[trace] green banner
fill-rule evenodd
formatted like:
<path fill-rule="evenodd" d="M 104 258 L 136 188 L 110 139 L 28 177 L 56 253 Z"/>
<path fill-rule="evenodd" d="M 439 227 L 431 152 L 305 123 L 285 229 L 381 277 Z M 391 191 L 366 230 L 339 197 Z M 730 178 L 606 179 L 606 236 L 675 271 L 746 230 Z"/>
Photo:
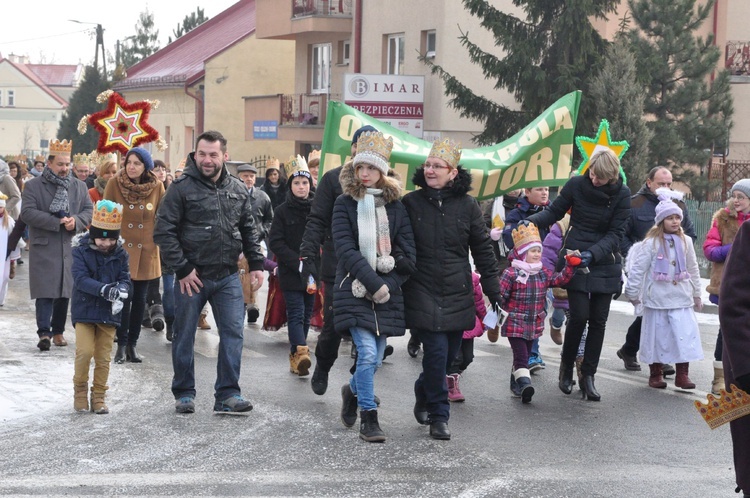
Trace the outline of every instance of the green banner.
<path fill-rule="evenodd" d="M 472 176 L 473 190 L 469 193 L 480 200 L 493 198 L 515 189 L 543 186 L 561 186 L 568 180 L 571 170 L 575 129 L 581 94 L 579 90 L 562 97 L 522 130 L 506 141 L 490 146 L 472 149 L 464 148 L 462 152 L 461 164 Z M 404 179 L 406 192 L 416 189 L 411 180 L 414 172 L 424 161 L 431 148 L 431 143 L 414 137 L 340 102 L 329 100 L 322 148 L 320 174 L 337 167 L 350 159 L 351 139 L 355 131 L 362 126 L 371 125 L 386 135 L 393 138 L 394 145 L 390 160 L 391 167 Z"/>

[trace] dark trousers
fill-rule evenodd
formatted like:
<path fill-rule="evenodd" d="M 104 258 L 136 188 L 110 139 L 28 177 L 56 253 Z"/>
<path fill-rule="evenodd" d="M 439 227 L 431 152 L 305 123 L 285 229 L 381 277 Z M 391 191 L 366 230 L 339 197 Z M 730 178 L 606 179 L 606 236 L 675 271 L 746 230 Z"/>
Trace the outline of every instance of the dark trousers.
<path fill-rule="evenodd" d="M 723 351 L 723 343 L 722 332 L 719 327 L 714 354 L 715 361 L 722 361 L 723 357 L 722 355 Z"/>
<path fill-rule="evenodd" d="M 50 337 L 64 332 L 68 309 L 69 302 L 69 298 L 37 298 L 35 301 L 35 306 L 37 326 L 37 333 L 39 337 Z"/>
<path fill-rule="evenodd" d="M 418 400 L 426 403 L 430 422 L 440 421 L 445 422 L 449 421 L 450 411 L 446 374 L 449 367 L 455 359 L 461 346 L 463 331 L 449 331 L 443 332 L 412 329 L 412 334 L 416 334 L 422 342 L 424 353 L 422 363 L 423 370 L 415 383 L 415 395 Z"/>
<path fill-rule="evenodd" d="M 568 290 L 568 296 L 570 315 L 566 330 L 562 353 L 562 361 L 569 365 L 573 365 L 575 361 L 579 344 L 585 328 L 588 324 L 588 331 L 581 371 L 583 375 L 592 375 L 596 373 L 602 348 L 609 309 L 613 294 L 605 293 L 590 293 Z"/>
<path fill-rule="evenodd" d="M 455 358 L 448 369 L 447 373 L 448 375 L 455 374 L 460 374 L 473 362 L 474 356 L 474 338 L 462 339 L 461 345 Z"/>
<path fill-rule="evenodd" d="M 513 353 L 513 371 L 523 368 L 528 368 L 528 362 L 534 342 L 534 340 L 527 340 L 520 337 L 507 337 Z"/>
<path fill-rule="evenodd" d="M 333 296 L 334 282 L 323 281 L 324 301 L 323 305 L 324 309 L 323 327 L 319 335 L 315 351 L 316 363 L 323 371 L 329 372 L 338 357 L 338 352 L 341 341 L 341 336 L 334 330 Z"/>
<path fill-rule="evenodd" d="M 622 347 L 622 352 L 627 355 L 635 357 L 639 351 L 642 322 L 642 317 L 638 316 L 629 327 L 626 335 L 625 342 Z"/>
<path fill-rule="evenodd" d="M 286 305 L 288 336 L 291 352 L 295 353 L 298 346 L 305 346 L 310 326 L 311 318 L 313 311 L 315 296 L 304 291 L 282 291 Z"/>
<path fill-rule="evenodd" d="M 129 298 L 125 300 L 122 312 L 121 324 L 117 329 L 117 338 L 118 346 L 130 345 L 135 346 L 139 338 L 146 305 L 146 301 L 148 286 L 151 281 L 147 280 L 137 281 L 133 279 Z"/>

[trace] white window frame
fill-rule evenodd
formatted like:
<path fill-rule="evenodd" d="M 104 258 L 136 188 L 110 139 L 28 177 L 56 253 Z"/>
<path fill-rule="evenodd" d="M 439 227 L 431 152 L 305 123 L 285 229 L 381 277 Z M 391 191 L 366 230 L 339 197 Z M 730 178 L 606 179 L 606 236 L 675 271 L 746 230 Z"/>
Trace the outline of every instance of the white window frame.
<path fill-rule="evenodd" d="M 396 75 L 403 74 L 404 70 L 404 56 L 405 34 L 403 33 L 388 35 L 387 44 L 387 61 L 386 74 L 391 74 Z M 397 58 L 394 62 L 394 55 L 394 51 Z"/>
<path fill-rule="evenodd" d="M 312 45 L 310 70 L 311 78 L 311 83 L 310 85 L 312 94 L 330 94 L 331 60 L 331 43 L 317 44 Z"/>
<path fill-rule="evenodd" d="M 15 91 L 12 89 L 8 89 L 7 92 L 7 106 L 10 107 L 15 107 Z"/>
<path fill-rule="evenodd" d="M 436 54 L 436 30 L 429 30 L 425 32 L 425 49 L 426 51 L 425 56 L 428 58 L 434 58 Z M 432 40 L 432 43 L 429 41 Z M 429 46 L 432 45 L 432 47 Z"/>

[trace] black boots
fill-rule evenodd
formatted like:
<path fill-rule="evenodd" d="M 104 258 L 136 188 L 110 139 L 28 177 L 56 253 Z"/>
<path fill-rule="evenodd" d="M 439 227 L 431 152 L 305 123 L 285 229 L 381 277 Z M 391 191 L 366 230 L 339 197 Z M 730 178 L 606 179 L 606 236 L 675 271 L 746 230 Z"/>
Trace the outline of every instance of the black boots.
<path fill-rule="evenodd" d="M 322 395 L 326 392 L 328 385 L 328 372 L 323 369 L 317 362 L 311 380 L 311 387 L 314 393 L 318 395 Z"/>
<path fill-rule="evenodd" d="M 127 361 L 135 363 L 142 363 L 142 357 L 137 353 L 135 345 L 128 345 L 124 348 L 126 348 L 126 353 Z M 118 347 L 118 354 L 119 352 L 119 345 Z"/>
<path fill-rule="evenodd" d="M 448 423 L 443 421 L 435 421 L 430 424 L 430 435 L 433 439 L 442 440 L 451 440 L 451 435 L 450 431 L 448 427 Z"/>
<path fill-rule="evenodd" d="M 569 364 L 561 361 L 559 373 L 559 387 L 561 391 L 565 394 L 571 394 L 574 385 L 573 380 L 573 364 Z"/>
<path fill-rule="evenodd" d="M 594 376 L 583 374 L 583 380 L 581 386 L 583 399 L 587 399 L 591 401 L 600 401 L 601 397 L 596 388 L 594 382 Z"/>
<path fill-rule="evenodd" d="M 151 322 L 151 326 L 155 331 L 159 332 L 164 329 L 165 323 L 164 310 L 163 305 L 159 304 L 154 304 L 150 306 L 148 312 Z"/>
<path fill-rule="evenodd" d="M 173 338 L 173 333 L 174 335 L 173 328 L 174 318 L 166 318 L 166 340 L 170 342 L 172 342 Z"/>
<path fill-rule="evenodd" d="M 341 419 L 344 425 L 348 428 L 352 427 L 356 423 L 357 415 L 357 397 L 352 391 L 348 383 L 343 385 L 341 389 L 342 400 Z"/>
<path fill-rule="evenodd" d="M 379 426 L 377 410 L 366 410 L 360 411 L 360 438 L 368 442 L 385 442 L 385 435 Z"/>
<path fill-rule="evenodd" d="M 117 350 L 114 359 L 114 363 L 121 364 L 126 361 L 126 346 L 124 345 L 120 345 L 118 342 Z"/>

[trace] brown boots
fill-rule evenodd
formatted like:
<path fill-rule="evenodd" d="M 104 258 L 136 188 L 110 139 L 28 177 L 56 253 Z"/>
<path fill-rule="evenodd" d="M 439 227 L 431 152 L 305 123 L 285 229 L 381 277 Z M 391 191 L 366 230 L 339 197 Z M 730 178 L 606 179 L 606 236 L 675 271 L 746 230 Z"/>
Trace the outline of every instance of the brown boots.
<path fill-rule="evenodd" d="M 676 369 L 675 386 L 682 389 L 693 389 L 697 386 L 688 378 L 689 367 L 689 363 L 685 362 L 685 363 L 676 363 Z"/>
<path fill-rule="evenodd" d="M 296 346 L 296 352 L 290 353 L 289 357 L 290 367 L 290 372 L 300 376 L 305 376 L 309 374 L 311 363 L 308 346 Z"/>
<path fill-rule="evenodd" d="M 105 403 L 105 390 L 96 390 L 96 392 L 92 386 L 91 393 L 91 397 L 90 401 L 91 405 L 91 411 L 97 414 L 108 414 L 109 412 L 107 405 Z"/>
<path fill-rule="evenodd" d="M 649 364 L 650 369 L 649 386 L 653 388 L 663 389 L 667 387 L 667 383 L 663 380 L 662 369 L 662 364 L 660 363 Z"/>
<path fill-rule="evenodd" d="M 725 383 L 723 365 L 722 361 L 713 361 L 714 372 L 714 376 L 711 389 L 712 394 L 716 395 L 720 395 L 720 390 L 725 387 Z"/>
<path fill-rule="evenodd" d="M 201 312 L 199 317 L 198 328 L 202 330 L 207 330 L 211 329 L 211 325 L 207 322 L 207 312 Z"/>
<path fill-rule="evenodd" d="M 77 412 L 88 412 L 89 408 L 88 395 L 88 384 L 74 384 L 74 410 Z"/>

